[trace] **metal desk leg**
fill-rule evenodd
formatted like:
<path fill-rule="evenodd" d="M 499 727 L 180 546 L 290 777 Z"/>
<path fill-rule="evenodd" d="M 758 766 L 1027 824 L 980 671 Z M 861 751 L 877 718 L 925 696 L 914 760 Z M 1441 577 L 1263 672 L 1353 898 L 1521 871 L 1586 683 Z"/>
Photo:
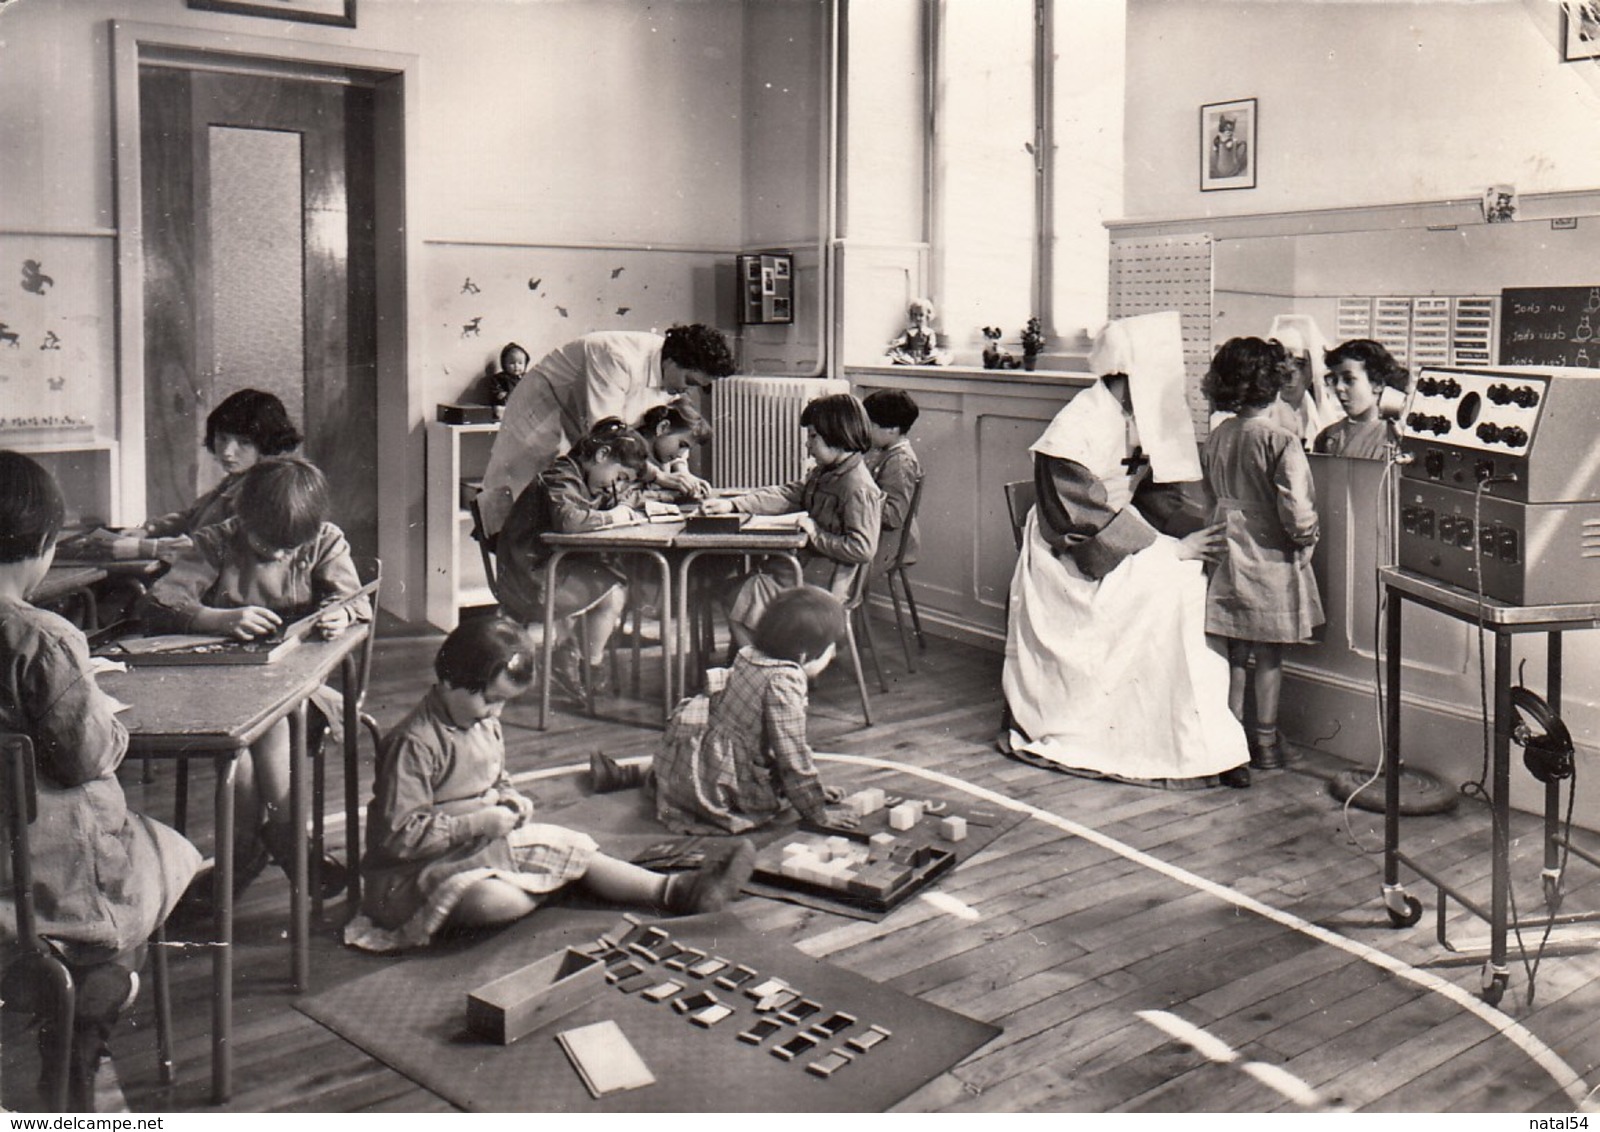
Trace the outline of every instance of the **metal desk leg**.
<path fill-rule="evenodd" d="M 231 1097 L 233 1004 L 232 997 L 233 958 L 234 850 L 235 824 L 234 790 L 239 750 L 215 758 L 216 861 L 213 876 L 216 895 L 214 914 L 214 933 L 216 945 L 213 951 L 212 1056 L 213 1104 L 223 1104 Z"/>
<path fill-rule="evenodd" d="M 1407 893 L 1399 881 L 1400 835 L 1400 785 L 1402 762 L 1400 734 L 1401 696 L 1402 594 L 1385 586 L 1386 605 L 1385 620 L 1385 692 L 1384 696 L 1385 836 L 1384 874 L 1382 890 L 1384 903 L 1392 925 L 1397 928 L 1412 926 L 1420 920 L 1422 909 L 1421 902 Z"/>
<path fill-rule="evenodd" d="M 1543 892 L 1548 913 L 1553 915 L 1558 911 L 1561 898 L 1561 860 L 1560 781 L 1556 780 L 1545 784 L 1544 865 L 1542 873 Z M 1554 715 L 1560 715 L 1562 658 L 1562 635 L 1559 631 L 1547 634 L 1547 666 L 1546 701 Z"/>
<path fill-rule="evenodd" d="M 673 596 L 677 607 L 673 620 L 678 632 L 686 632 L 688 628 L 688 602 L 689 580 L 692 564 L 700 555 L 699 551 L 692 550 L 685 553 L 678 561 L 678 575 L 676 591 Z M 672 646 L 677 658 L 676 685 L 681 695 L 688 691 L 687 674 L 689 652 L 693 652 L 691 642 L 675 640 Z M 664 637 L 667 630 L 663 627 Z"/>
<path fill-rule="evenodd" d="M 291 922 L 290 929 L 292 986 L 299 993 L 309 988 L 309 903 L 307 833 L 308 795 L 306 737 L 306 706 L 303 702 L 288 715 L 290 730 L 290 786 L 291 820 L 294 829 L 291 878 Z"/>
<path fill-rule="evenodd" d="M 1510 730 L 1514 717 L 1510 699 L 1510 681 L 1512 662 L 1511 634 L 1496 632 L 1494 655 L 1494 722 L 1491 812 L 1492 818 L 1491 939 L 1490 956 L 1482 974 L 1482 997 L 1492 1005 L 1499 1002 L 1509 979 L 1507 960 L 1510 780 Z"/>
<path fill-rule="evenodd" d="M 654 551 L 650 554 L 656 561 L 660 571 L 661 593 L 658 600 L 659 616 L 659 633 L 661 637 L 664 723 L 669 720 L 675 701 L 673 695 L 673 679 L 674 657 L 673 652 L 674 630 L 677 622 L 672 613 L 674 596 L 672 590 L 672 567 L 665 554 Z M 635 641 L 638 642 L 639 622 L 637 611 L 635 617 Z M 635 678 L 637 681 L 639 660 L 636 653 L 634 664 Z"/>
<path fill-rule="evenodd" d="M 553 664 L 554 646 L 555 590 L 557 565 L 566 552 L 563 548 L 556 548 L 546 563 L 543 621 L 543 636 L 541 649 L 540 688 L 540 701 L 537 727 L 542 731 L 547 729 L 550 707 L 551 669 Z"/>
<path fill-rule="evenodd" d="M 359 776 L 360 767 L 359 750 L 360 723 L 357 700 L 359 694 L 356 653 L 351 651 L 344 659 L 341 666 L 341 687 L 343 695 L 345 810 L 346 820 L 347 900 L 351 910 L 360 908 L 361 882 L 360 866 L 361 856 Z"/>

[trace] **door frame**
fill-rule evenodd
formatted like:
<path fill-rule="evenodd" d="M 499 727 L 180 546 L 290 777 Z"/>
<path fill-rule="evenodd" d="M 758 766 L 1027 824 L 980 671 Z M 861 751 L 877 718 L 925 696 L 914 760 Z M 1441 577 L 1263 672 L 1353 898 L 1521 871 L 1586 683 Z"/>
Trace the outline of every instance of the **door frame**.
<path fill-rule="evenodd" d="M 211 69 L 370 85 L 374 93 L 374 147 L 375 305 L 377 321 L 377 483 L 407 484 L 406 452 L 410 446 L 412 392 L 408 345 L 407 310 L 423 308 L 407 265 L 421 261 L 418 230 L 406 184 L 407 154 L 420 151 L 416 109 L 419 60 L 413 55 L 314 42 L 115 20 L 111 22 L 116 245 L 117 497 L 112 500 L 113 522 L 126 523 L 144 516 L 146 467 L 141 132 L 139 73 L 144 62 L 191 69 Z M 403 579 L 413 573 L 413 540 L 406 529 L 404 500 L 385 501 L 379 492 L 378 550 L 392 576 Z M 405 617 L 407 610 L 390 589 L 383 604 Z"/>

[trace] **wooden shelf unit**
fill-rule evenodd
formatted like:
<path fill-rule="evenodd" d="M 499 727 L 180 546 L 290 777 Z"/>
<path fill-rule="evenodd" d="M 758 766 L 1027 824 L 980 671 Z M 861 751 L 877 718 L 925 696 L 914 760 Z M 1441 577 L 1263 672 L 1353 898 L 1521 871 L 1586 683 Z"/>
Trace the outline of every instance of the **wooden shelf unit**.
<path fill-rule="evenodd" d="M 462 504 L 461 481 L 465 478 L 481 478 L 500 424 L 449 424 L 430 420 L 427 425 L 427 483 L 426 496 L 427 552 L 426 614 L 428 623 L 447 632 L 457 626 L 460 608 L 495 604 L 483 570 L 480 552 L 471 534 L 471 514 Z"/>

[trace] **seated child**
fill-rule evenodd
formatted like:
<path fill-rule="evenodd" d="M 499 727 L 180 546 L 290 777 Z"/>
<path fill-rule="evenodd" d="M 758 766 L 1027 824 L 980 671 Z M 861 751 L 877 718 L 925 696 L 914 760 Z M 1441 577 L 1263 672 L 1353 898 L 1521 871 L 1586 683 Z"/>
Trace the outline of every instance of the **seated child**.
<path fill-rule="evenodd" d="M 923 475 L 918 459 L 906 436 L 919 415 L 919 408 L 909 394 L 899 390 L 881 389 L 869 393 L 862 401 L 871 423 L 872 450 L 867 457 L 867 463 L 875 482 L 883 492 L 882 531 L 898 531 L 910 524 L 905 539 L 905 566 L 916 562 L 919 544 L 917 519 L 909 514 L 914 492 Z M 880 546 L 872 568 L 872 576 L 878 576 L 892 564 L 900 549 L 901 536 L 880 537 Z"/>
<path fill-rule="evenodd" d="M 709 498 L 703 506 L 706 514 L 737 512 L 771 515 L 803 510 L 797 527 L 808 536 L 809 544 L 800 554 L 806 581 L 821 586 L 844 601 L 857 568 L 869 566 L 877 552 L 884 496 L 868 471 L 862 455 L 871 449 L 871 424 L 860 401 L 848 393 L 814 399 L 803 409 L 800 423 L 807 431 L 807 449 L 816 466 L 803 481 L 757 489 L 731 498 Z M 728 614 L 736 645 L 748 645 L 767 603 L 784 586 L 770 573 L 758 572 L 740 580 Z"/>
<path fill-rule="evenodd" d="M 232 517 L 243 474 L 262 459 L 290 453 L 302 442 L 301 433 L 294 427 L 281 400 L 270 392 L 243 388 L 226 397 L 207 417 L 205 446 L 223 470 L 224 477 L 216 487 L 200 496 L 190 507 L 147 522 L 142 529 L 129 533 L 138 538 L 160 540 L 147 557 L 172 557 L 186 544 L 188 534 Z"/>
<path fill-rule="evenodd" d="M 844 791 L 822 784 L 806 736 L 809 682 L 829 665 L 845 628 L 843 607 L 837 599 L 815 586 L 800 586 L 783 591 L 770 602 L 755 632 L 754 644 L 741 650 L 730 668 L 707 671 L 707 692 L 681 701 L 669 722 L 662 749 L 649 771 L 637 765 L 621 765 L 602 753 L 591 755 L 591 776 L 597 793 L 653 782 L 658 819 L 679 834 L 740 834 L 797 812 L 810 823 L 835 827 L 854 827 L 855 817 L 829 805 L 843 800 Z"/>
<path fill-rule="evenodd" d="M 558 458 L 519 495 L 497 539 L 499 597 L 506 614 L 525 625 L 543 619 L 546 564 L 551 554 L 542 536 L 547 532 L 583 532 L 642 522 L 642 516 L 621 497 L 648 461 L 647 444 L 641 436 L 616 418 L 607 418 Z M 594 691 L 602 691 L 609 685 L 604 651 L 626 605 L 625 579 L 607 561 L 595 555 L 574 555 L 563 560 L 555 596 L 555 623 L 546 629 L 556 635 L 550 680 L 565 696 L 582 703 L 586 678 Z M 573 635 L 581 618 L 587 637 L 588 654 L 582 657 Z"/>
<path fill-rule="evenodd" d="M 233 518 L 195 532 L 192 544 L 140 602 L 139 614 L 148 632 L 218 634 L 246 640 L 270 636 L 284 625 L 326 607 L 317 629 L 324 638 L 336 637 L 354 622 L 371 620 L 369 601 L 345 601 L 362 586 L 344 534 L 327 519 L 330 509 L 328 484 L 320 470 L 300 457 L 277 457 L 262 461 L 244 473 Z M 289 807 L 289 723 L 284 719 L 272 727 L 238 763 L 235 792 L 238 836 L 235 860 L 235 892 L 241 890 L 263 870 L 269 857 L 287 869 L 295 835 Z M 321 864 L 324 896 L 336 895 L 346 884 L 343 866 L 330 859 Z M 328 720 L 339 720 L 338 696 L 330 690 L 313 700 Z"/>
<path fill-rule="evenodd" d="M 672 501 L 705 499 L 710 493 L 712 485 L 689 471 L 688 454 L 692 447 L 706 444 L 713 432 L 698 410 L 687 401 L 679 400 L 651 408 L 641 418 L 635 429 L 649 444 L 649 458 L 641 479 L 642 498 Z"/>
<path fill-rule="evenodd" d="M 526 373 L 530 365 L 530 357 L 526 350 L 514 341 L 502 348 L 499 360 L 499 370 L 490 377 L 490 396 L 492 405 L 503 407 Z"/>
<path fill-rule="evenodd" d="M 65 504 L 50 474 L 27 455 L 0 450 L 0 729 L 31 737 L 38 781 L 38 816 L 31 829 L 33 888 L 40 933 L 73 971 L 77 991 L 69 1071 L 71 1111 L 91 1111 L 95 1070 L 119 1013 L 134 998 L 144 942 L 169 913 L 201 863 L 198 851 L 176 831 L 128 809 L 116 772 L 126 753 L 129 738 L 111 699 L 97 687 L 83 633 L 64 619 L 29 605 L 25 595 L 41 581 L 52 562 Z M 0 993 L 9 1006 L 43 1012 L 47 997 L 37 969 L 20 957 L 15 896 L 8 855 L 0 869 L 0 964 L 7 976 Z M 46 1059 L 43 1086 L 48 1093 L 59 1081 L 59 1066 Z M 41 1031 L 40 1051 L 49 1049 L 55 1035 Z"/>
<path fill-rule="evenodd" d="M 664 875 L 600 853 L 591 837 L 571 829 L 534 822 L 534 803 L 515 788 L 506 770 L 501 715 L 505 704 L 531 685 L 535 665 L 532 641 L 521 627 L 500 616 L 463 621 L 446 639 L 433 662 L 437 683 L 403 721 L 388 733 L 380 751 L 368 817 L 362 913 L 345 930 L 345 942 L 374 951 L 425 945 L 442 926 L 479 927 L 508 923 L 532 912 L 548 894 L 574 882 L 603 899 L 681 914 L 716 911 L 732 900 L 753 869 L 754 847 L 742 838 L 720 848 L 698 872 Z"/>
<path fill-rule="evenodd" d="M 1352 339 L 1325 353 L 1329 385 L 1346 414 L 1346 418 L 1328 426 L 1315 439 L 1314 452 L 1357 459 L 1384 460 L 1389 447 L 1398 440 L 1392 421 L 1384 418 L 1379 412 L 1379 399 L 1386 386 L 1403 392 L 1409 387 L 1409 375 L 1382 344 L 1368 339 Z"/>

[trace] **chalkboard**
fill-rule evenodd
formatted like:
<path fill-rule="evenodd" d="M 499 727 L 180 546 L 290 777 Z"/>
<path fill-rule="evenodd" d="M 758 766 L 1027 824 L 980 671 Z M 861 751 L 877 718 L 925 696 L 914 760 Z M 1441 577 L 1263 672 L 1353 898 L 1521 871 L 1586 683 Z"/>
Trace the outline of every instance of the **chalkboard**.
<path fill-rule="evenodd" d="M 1508 288 L 1503 291 L 1499 363 L 1505 365 L 1539 365 L 1600 367 L 1600 286 L 1583 287 Z"/>

